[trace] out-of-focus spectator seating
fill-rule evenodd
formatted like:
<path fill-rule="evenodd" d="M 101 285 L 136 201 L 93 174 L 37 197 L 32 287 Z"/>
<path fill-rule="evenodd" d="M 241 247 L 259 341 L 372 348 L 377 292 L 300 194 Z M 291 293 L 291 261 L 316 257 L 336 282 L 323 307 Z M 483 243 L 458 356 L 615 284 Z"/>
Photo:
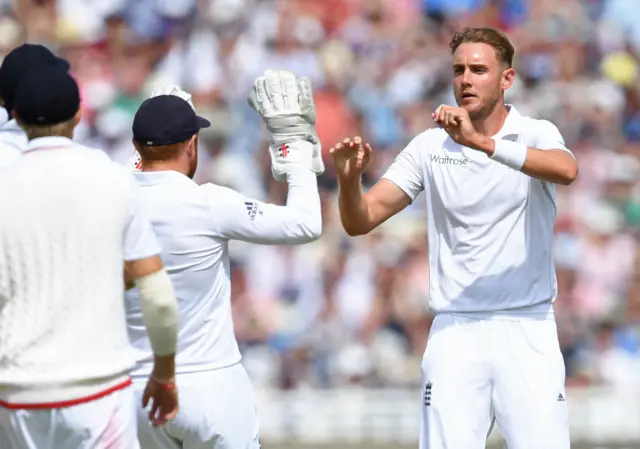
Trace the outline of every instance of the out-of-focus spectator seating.
<path fill-rule="evenodd" d="M 82 89 L 84 118 L 75 138 L 107 152 L 114 159 L 125 164 L 132 154 L 130 127 L 136 108 L 158 83 L 177 83 L 192 94 L 197 110 L 214 124 L 201 134 L 201 161 L 196 181 L 222 183 L 259 199 L 283 203 L 287 187 L 270 179 L 263 125 L 245 102 L 254 78 L 268 68 L 286 68 L 311 78 L 316 94 L 318 129 L 325 151 L 343 137 L 361 135 L 374 147 L 375 156 L 365 180 L 370 186 L 414 135 L 433 125 L 430 114 L 439 103 L 452 103 L 448 41 L 453 31 L 467 25 L 492 25 L 508 32 L 516 47 L 517 82 L 506 97 L 521 113 L 554 121 L 579 160 L 581 174 L 572 187 L 559 187 L 555 255 L 559 292 L 556 310 L 569 383 L 573 386 L 606 385 L 621 389 L 640 384 L 640 65 L 640 0 L 283 0 L 44 0 L 0 1 L 0 54 L 26 40 L 45 44 L 69 60 Z M 422 195 L 414 204 L 367 237 L 347 238 L 338 221 L 335 177 L 327 159 L 327 172 L 321 179 L 325 226 L 321 241 L 298 247 L 272 247 L 233 243 L 233 302 L 236 330 L 252 378 L 257 388 L 332 388 L 356 385 L 371 387 L 415 387 L 419 382 L 419 365 L 431 321 L 424 205 Z"/>

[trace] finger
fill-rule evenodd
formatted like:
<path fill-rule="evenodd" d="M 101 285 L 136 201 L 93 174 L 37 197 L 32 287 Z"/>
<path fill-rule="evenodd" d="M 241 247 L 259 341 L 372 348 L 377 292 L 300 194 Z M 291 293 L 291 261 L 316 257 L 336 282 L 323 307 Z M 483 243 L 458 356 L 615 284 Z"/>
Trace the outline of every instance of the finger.
<path fill-rule="evenodd" d="M 310 79 L 306 77 L 300 77 L 297 82 L 300 101 L 300 105 L 302 109 L 310 109 L 314 107 L 314 103 L 313 99 L 311 83 Z"/>
<path fill-rule="evenodd" d="M 145 408 L 146 408 L 149 402 L 150 397 L 148 391 L 145 389 L 142 399 L 142 407 Z"/>
<path fill-rule="evenodd" d="M 363 147 L 364 149 L 363 158 L 363 162 L 364 164 L 368 164 L 370 160 L 372 154 L 372 150 L 369 144 L 368 143 Z"/>
<path fill-rule="evenodd" d="M 273 114 L 275 111 L 272 103 L 267 92 L 266 79 L 265 77 L 259 77 L 255 80 L 254 87 L 256 100 L 259 106 L 259 110 L 261 111 L 261 115 L 265 115 L 267 116 Z"/>
<path fill-rule="evenodd" d="M 153 422 L 157 419 L 158 412 L 159 408 L 159 403 L 157 399 L 158 398 L 153 398 L 152 405 L 152 406 L 148 414 L 149 420 Z"/>
<path fill-rule="evenodd" d="M 266 91 L 269 98 L 276 112 L 282 111 L 284 108 L 284 101 L 281 81 L 278 71 L 269 69 L 265 72 L 266 86 Z"/>
<path fill-rule="evenodd" d="M 450 110 L 447 113 L 447 120 L 448 126 L 450 126 L 455 127 L 457 123 L 456 124 L 456 119 L 455 112 L 454 112 Z"/>
<path fill-rule="evenodd" d="M 177 415 L 178 411 L 178 407 L 176 406 L 174 407 L 173 407 L 171 411 L 165 414 L 164 418 L 168 421 L 174 419 Z"/>
<path fill-rule="evenodd" d="M 362 146 L 362 138 L 360 136 L 356 136 L 354 139 L 354 145 L 361 149 Z"/>
<path fill-rule="evenodd" d="M 434 119 L 437 123 L 438 122 L 441 120 L 441 113 L 444 106 L 445 105 L 441 105 L 435 110 L 434 115 Z"/>
<path fill-rule="evenodd" d="M 443 119 L 445 126 L 447 126 L 448 127 L 452 125 L 451 120 L 452 119 L 451 112 L 449 111 L 445 111 L 444 114 L 444 121 Z"/>
<path fill-rule="evenodd" d="M 290 71 L 280 70 L 279 75 L 283 96 L 283 101 L 285 109 L 299 112 L 299 96 L 298 85 L 294 74 Z"/>

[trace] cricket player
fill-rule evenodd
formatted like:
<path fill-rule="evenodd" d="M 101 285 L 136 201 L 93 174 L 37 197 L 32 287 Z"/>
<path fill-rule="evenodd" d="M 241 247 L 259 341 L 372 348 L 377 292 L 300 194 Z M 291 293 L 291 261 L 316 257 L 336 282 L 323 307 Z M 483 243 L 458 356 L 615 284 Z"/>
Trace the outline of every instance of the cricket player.
<path fill-rule="evenodd" d="M 559 346 L 552 304 L 558 291 L 552 257 L 553 224 L 556 213 L 555 186 L 572 184 L 579 170 L 575 158 L 567 148 L 559 131 L 551 122 L 521 116 L 513 106 L 504 103 L 504 92 L 513 85 L 515 74 L 512 64 L 515 49 L 505 35 L 491 28 L 468 28 L 454 35 L 450 43 L 452 55 L 452 80 L 457 106 L 440 105 L 432 115 L 439 128 L 426 130 L 413 139 L 371 189 L 363 194 L 359 178 L 368 165 L 372 149 L 359 138 L 345 140 L 330 150 L 339 177 L 339 205 L 342 223 L 349 236 L 364 235 L 409 205 L 424 190 L 426 199 L 430 273 L 430 306 L 435 314 L 422 364 L 423 383 L 420 449 L 482 449 L 495 418 L 509 449 L 568 449 L 570 445 L 564 364 Z"/>
<path fill-rule="evenodd" d="M 17 86 L 12 113 L 29 140 L 24 154 L 10 166 L 0 169 L 0 340 L 0 449 L 55 449 L 139 448 L 136 429 L 136 403 L 130 373 L 136 359 L 128 341 L 123 296 L 125 278 L 138 286 L 144 325 L 151 341 L 153 361 L 143 398 L 151 403 L 153 424 L 160 425 L 177 414 L 177 393 L 173 382 L 178 320 L 175 294 L 159 255 L 160 249 L 150 224 L 141 212 L 135 182 L 129 170 L 110 161 L 105 154 L 72 142 L 73 129 L 81 119 L 79 87 L 65 70 L 47 68 L 29 70 Z"/>
<path fill-rule="evenodd" d="M 27 144 L 27 138 L 24 132 L 17 124 L 12 115 L 15 91 L 20 80 L 30 69 L 41 66 L 55 67 L 65 71 L 69 70 L 69 65 L 67 61 L 57 57 L 44 46 L 35 44 L 24 44 L 15 48 L 5 56 L 0 67 L 0 102 L 5 109 L 8 117 L 7 121 L 0 125 L 0 168 L 11 164 L 19 158 Z"/>
<path fill-rule="evenodd" d="M 198 130 L 211 125 L 207 120 L 199 117 L 189 103 L 187 93 L 174 89 L 170 95 L 158 95 L 146 100 L 137 112 L 133 124 L 133 143 L 141 158 L 141 171 L 133 173 L 141 187 L 140 197 L 163 249 L 162 257 L 178 297 L 180 321 L 175 377 L 181 393 L 181 408 L 176 418 L 161 428 L 152 428 L 139 419 L 139 438 L 143 449 L 256 449 L 260 448 L 258 419 L 251 383 L 242 364 L 232 322 L 228 241 L 237 240 L 263 244 L 300 244 L 317 239 L 321 233 L 321 209 L 316 176 L 324 167 L 318 157 L 311 92 L 308 80 L 297 80 L 291 72 L 267 71 L 264 77 L 257 78 L 251 104 L 260 112 L 272 134 L 270 150 L 273 175 L 287 180 L 289 188 L 286 206 L 277 206 L 246 197 L 231 189 L 211 184 L 198 185 L 191 179 L 197 167 Z M 151 349 L 141 321 L 136 288 L 126 292 L 130 340 L 138 352 L 139 364 L 134 376 L 134 383 L 141 392 L 136 379 L 146 377 L 151 368 Z"/>

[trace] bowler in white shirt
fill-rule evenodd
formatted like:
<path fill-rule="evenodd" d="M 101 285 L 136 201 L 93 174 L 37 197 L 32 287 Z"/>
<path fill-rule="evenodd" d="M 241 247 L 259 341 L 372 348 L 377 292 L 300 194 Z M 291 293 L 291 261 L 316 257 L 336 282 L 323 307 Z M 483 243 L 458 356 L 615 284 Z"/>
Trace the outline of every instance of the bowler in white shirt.
<path fill-rule="evenodd" d="M 553 308 L 557 287 L 552 255 L 553 224 L 556 213 L 556 184 L 570 185 L 577 176 L 578 166 L 557 128 L 548 121 L 524 117 L 504 101 L 504 92 L 512 86 L 516 74 L 512 66 L 514 49 L 505 35 L 491 28 L 469 28 L 455 34 L 450 43 L 452 55 L 452 80 L 457 106 L 441 105 L 432 115 L 439 128 L 425 130 L 409 143 L 375 186 L 363 194 L 360 178 L 368 163 L 372 149 L 359 138 L 345 140 L 330 149 L 340 184 L 339 206 L 344 229 L 352 236 L 365 234 L 408 206 L 423 191 L 426 199 L 430 273 L 430 308 L 435 314 L 422 364 L 423 389 L 420 449 L 482 449 L 495 420 L 510 449 L 569 449 L 570 441 L 565 385 L 565 366 L 559 346 Z"/>
<path fill-rule="evenodd" d="M 185 449 L 256 449 L 260 447 L 258 418 L 251 383 L 243 366 L 232 323 L 229 241 L 236 240 L 264 244 L 300 244 L 316 240 L 321 234 L 321 210 L 316 175 L 308 164 L 290 164 L 286 178 L 289 186 L 286 206 L 277 206 L 246 197 L 231 189 L 211 184 L 198 185 L 192 179 L 197 167 L 198 131 L 210 125 L 207 120 L 198 116 L 188 102 L 176 95 L 158 95 L 146 100 L 137 111 L 133 125 L 133 143 L 141 158 L 140 171 L 134 173 L 140 187 L 140 197 L 162 248 L 162 259 L 173 283 L 178 298 L 180 319 L 176 360 L 176 380 L 180 393 L 181 408 L 176 418 L 161 428 L 152 428 L 144 421 L 144 411 L 140 409 L 139 436 L 142 448 Z M 133 380 L 140 378 L 139 392 L 151 367 L 152 353 L 141 318 L 135 288 L 125 293 L 130 341 L 137 352 L 138 363 Z M 298 151 L 296 145 L 306 145 L 310 155 L 313 147 L 309 142 L 291 143 L 291 151 Z"/>

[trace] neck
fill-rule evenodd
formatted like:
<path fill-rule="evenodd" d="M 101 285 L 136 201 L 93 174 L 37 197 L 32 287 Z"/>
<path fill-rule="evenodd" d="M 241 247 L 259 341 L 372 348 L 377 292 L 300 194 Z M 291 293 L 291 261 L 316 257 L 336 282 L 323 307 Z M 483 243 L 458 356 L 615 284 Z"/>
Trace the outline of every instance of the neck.
<path fill-rule="evenodd" d="M 489 115 L 482 119 L 472 120 L 475 130 L 485 136 L 491 137 L 498 133 L 504 124 L 509 113 L 509 110 L 506 106 L 503 101 L 500 101 Z"/>
<path fill-rule="evenodd" d="M 26 133 L 28 141 L 40 138 L 53 137 L 62 137 L 67 138 L 73 140 L 73 129 L 68 132 L 58 132 L 50 134 L 42 134 L 38 132 L 32 132 L 29 130 L 27 130 Z"/>
<path fill-rule="evenodd" d="M 175 171 L 183 174 L 186 176 L 188 175 L 188 171 L 185 166 L 181 161 L 174 160 L 168 161 L 145 161 L 143 158 L 142 163 L 141 171 L 145 172 L 162 171 Z"/>

